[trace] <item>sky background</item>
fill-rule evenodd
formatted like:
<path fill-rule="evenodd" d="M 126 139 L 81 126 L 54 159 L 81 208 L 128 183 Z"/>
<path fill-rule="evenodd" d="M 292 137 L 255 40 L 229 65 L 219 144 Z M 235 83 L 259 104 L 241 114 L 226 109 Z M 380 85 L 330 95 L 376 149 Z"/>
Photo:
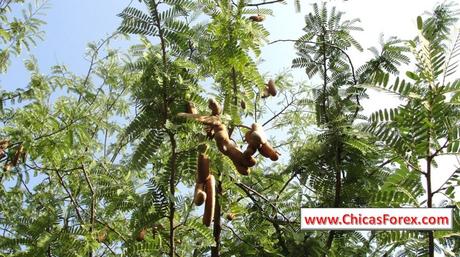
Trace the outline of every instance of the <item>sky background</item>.
<path fill-rule="evenodd" d="M 66 64 L 69 69 L 77 74 L 82 75 L 86 73 L 89 63 L 85 58 L 86 47 L 88 42 L 96 42 L 105 38 L 116 30 L 121 20 L 117 15 L 131 2 L 127 0 L 49 0 L 50 7 L 43 18 L 47 23 L 43 28 L 46 33 L 45 40 L 41 42 L 29 53 L 25 53 L 12 61 L 8 74 L 0 74 L 0 86 L 4 89 L 12 90 L 25 87 L 29 78 L 22 62 L 32 54 L 37 58 L 42 73 L 48 73 L 51 66 L 58 64 Z M 426 11 L 430 11 L 439 1 L 425 0 L 387 0 L 383 1 L 371 0 L 329 0 L 329 4 L 337 6 L 337 9 L 345 12 L 345 19 L 360 18 L 363 31 L 354 33 L 355 38 L 361 43 L 364 49 L 378 45 L 379 36 L 382 32 L 386 37 L 397 36 L 403 39 L 412 39 L 416 34 L 416 17 Z M 268 17 L 264 23 L 270 34 L 269 41 L 280 39 L 296 39 L 302 35 L 302 29 L 304 25 L 304 16 L 311 10 L 310 6 L 314 1 L 301 0 L 302 11 L 297 14 L 291 0 L 287 0 L 287 5 L 279 4 L 269 5 L 274 11 L 274 17 Z M 261 71 L 276 74 L 290 67 L 292 59 L 296 56 L 291 43 L 276 43 L 262 48 L 262 54 Z M 365 115 L 381 108 L 391 108 L 399 104 L 398 99 L 383 93 L 370 93 L 370 99 L 363 101 Z M 433 188 L 437 189 L 458 166 L 457 158 L 449 157 L 444 157 L 438 160 L 439 167 L 435 169 L 435 175 L 433 181 Z M 358 66 L 366 61 L 371 55 L 367 50 L 363 52 L 352 51 L 351 56 L 354 63 Z M 299 82 L 310 83 L 302 70 L 298 69 L 292 72 L 295 81 Z M 133 42 L 120 42 L 119 47 L 125 47 Z M 400 71 L 404 74 L 405 70 Z"/>

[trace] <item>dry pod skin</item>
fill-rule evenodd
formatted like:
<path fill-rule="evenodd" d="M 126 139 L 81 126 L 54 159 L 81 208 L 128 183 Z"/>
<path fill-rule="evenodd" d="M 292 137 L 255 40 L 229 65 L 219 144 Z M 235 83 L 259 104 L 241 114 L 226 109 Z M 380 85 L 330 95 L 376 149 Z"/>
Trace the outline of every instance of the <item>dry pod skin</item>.
<path fill-rule="evenodd" d="M 214 135 L 214 131 L 212 126 L 205 126 L 206 137 L 209 139 L 213 139 Z"/>
<path fill-rule="evenodd" d="M 215 183 L 216 185 L 215 179 L 213 175 L 210 175 L 210 177 L 206 182 L 206 187 L 205 185 L 206 193 L 207 197 L 206 198 L 203 217 L 203 223 L 204 225 L 209 227 L 214 217 L 215 201 Z"/>
<path fill-rule="evenodd" d="M 262 127 L 262 126 L 256 123 L 255 123 L 251 125 L 252 131 L 253 132 L 251 132 L 249 141 L 247 142 L 249 143 L 253 142 L 255 144 L 264 144 L 268 142 L 268 140 Z"/>
<path fill-rule="evenodd" d="M 234 220 L 235 216 L 236 215 L 232 213 L 228 213 L 226 216 L 227 220 L 231 221 Z"/>
<path fill-rule="evenodd" d="M 265 87 L 263 91 L 262 92 L 261 98 L 266 98 L 270 96 L 270 93 L 268 91 L 268 87 Z"/>
<path fill-rule="evenodd" d="M 242 166 L 235 162 L 233 162 L 234 165 L 236 169 L 241 175 L 245 175 L 246 176 L 250 174 L 250 170 L 249 167 L 245 166 Z"/>
<path fill-rule="evenodd" d="M 268 83 L 266 85 L 263 91 L 262 92 L 262 98 L 266 98 L 270 96 L 276 96 L 277 92 L 274 80 L 270 79 Z"/>
<path fill-rule="evenodd" d="M 242 100 L 241 99 L 240 105 L 243 110 L 246 109 L 246 102 Z"/>
<path fill-rule="evenodd" d="M 274 80 L 272 79 L 271 78 L 267 84 L 267 88 L 268 92 L 271 96 L 276 96 L 277 92 Z"/>
<path fill-rule="evenodd" d="M 209 179 L 210 174 L 209 170 L 210 160 L 209 162 L 209 158 L 205 153 L 204 155 L 203 153 L 199 155 L 198 160 L 198 168 L 197 182 L 200 183 L 205 183 L 206 180 Z"/>
<path fill-rule="evenodd" d="M 251 16 L 248 18 L 252 21 L 257 22 L 261 22 L 265 20 L 265 16 L 261 15 L 254 15 L 256 16 Z"/>
<path fill-rule="evenodd" d="M 255 155 L 253 154 L 257 151 L 258 147 L 253 147 L 255 146 L 248 145 L 246 149 L 243 153 L 243 154 L 245 158 L 249 158 L 250 156 Z"/>
<path fill-rule="evenodd" d="M 227 152 L 228 148 L 231 144 L 231 142 L 228 135 L 228 131 L 225 125 L 221 124 L 218 126 L 214 126 L 213 130 L 214 132 L 214 138 L 216 142 L 216 144 L 219 150 L 220 151 L 224 154 L 227 155 Z"/>
<path fill-rule="evenodd" d="M 277 161 L 279 157 L 279 155 L 277 151 L 268 143 L 261 145 L 261 148 L 259 148 L 259 152 L 265 157 L 269 158 L 273 161 Z"/>
<path fill-rule="evenodd" d="M 11 164 L 13 165 L 11 166 L 16 166 L 18 164 L 19 158 L 22 155 L 23 151 L 23 145 L 20 145 L 17 150 L 13 158 Z"/>
<path fill-rule="evenodd" d="M 208 116 L 196 114 L 184 113 L 178 113 L 178 116 L 181 117 L 191 119 L 193 119 L 203 124 L 212 126 L 216 126 L 221 124 L 221 121 L 219 117 L 215 116 Z"/>
<path fill-rule="evenodd" d="M 222 109 L 220 105 L 219 105 L 215 99 L 209 99 L 208 102 L 208 107 L 211 109 L 212 113 L 213 116 L 217 116 L 221 114 Z"/>
<path fill-rule="evenodd" d="M 205 201 L 207 196 L 205 191 L 204 190 L 204 184 L 202 183 L 196 183 L 195 188 L 194 198 L 194 202 L 196 206 L 201 206 Z"/>
<path fill-rule="evenodd" d="M 227 152 L 227 156 L 235 163 L 236 163 L 241 166 L 249 167 L 253 167 L 256 163 L 256 160 L 251 156 L 247 156 L 242 153 L 241 150 L 235 147 L 230 147 Z"/>
<path fill-rule="evenodd" d="M 104 228 L 103 230 L 99 231 L 97 235 L 97 242 L 102 242 L 106 240 L 107 236 L 107 232 Z"/>
<path fill-rule="evenodd" d="M 142 228 L 139 232 L 136 238 L 137 241 L 143 241 L 145 238 L 146 232 L 147 234 L 147 230 L 146 228 Z"/>

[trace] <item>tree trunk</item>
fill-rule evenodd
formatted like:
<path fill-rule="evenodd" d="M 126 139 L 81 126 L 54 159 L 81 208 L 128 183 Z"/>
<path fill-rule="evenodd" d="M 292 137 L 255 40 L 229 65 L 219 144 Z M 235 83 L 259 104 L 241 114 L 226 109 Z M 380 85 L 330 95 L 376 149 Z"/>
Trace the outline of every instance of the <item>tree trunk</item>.
<path fill-rule="evenodd" d="M 431 166 L 432 158 L 428 156 L 427 161 L 426 179 L 427 187 L 427 208 L 432 208 L 432 194 L 431 175 Z M 434 257 L 434 235 L 433 231 L 428 231 L 428 253 L 429 257 Z"/>

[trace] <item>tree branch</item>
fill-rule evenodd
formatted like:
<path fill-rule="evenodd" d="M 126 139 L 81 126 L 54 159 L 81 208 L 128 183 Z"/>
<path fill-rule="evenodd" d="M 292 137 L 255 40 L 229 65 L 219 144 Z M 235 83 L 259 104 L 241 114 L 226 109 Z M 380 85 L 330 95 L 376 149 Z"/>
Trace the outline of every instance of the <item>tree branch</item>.
<path fill-rule="evenodd" d="M 259 6 L 272 4 L 279 3 L 285 3 L 285 0 L 273 0 L 271 1 L 265 1 L 258 3 L 256 3 L 246 4 L 246 6 L 254 7 L 258 7 Z"/>

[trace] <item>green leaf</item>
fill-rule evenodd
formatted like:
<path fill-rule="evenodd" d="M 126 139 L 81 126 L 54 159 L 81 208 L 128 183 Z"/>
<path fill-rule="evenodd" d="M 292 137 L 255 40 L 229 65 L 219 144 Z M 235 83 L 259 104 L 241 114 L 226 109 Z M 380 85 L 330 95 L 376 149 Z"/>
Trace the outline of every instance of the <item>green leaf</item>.
<path fill-rule="evenodd" d="M 414 80 L 414 81 L 418 81 L 420 79 L 418 75 L 413 72 L 409 71 L 406 72 L 407 77 L 408 77 Z"/>
<path fill-rule="evenodd" d="M 417 26 L 418 30 L 422 30 L 423 28 L 423 21 L 421 16 L 418 16 L 417 19 Z"/>

